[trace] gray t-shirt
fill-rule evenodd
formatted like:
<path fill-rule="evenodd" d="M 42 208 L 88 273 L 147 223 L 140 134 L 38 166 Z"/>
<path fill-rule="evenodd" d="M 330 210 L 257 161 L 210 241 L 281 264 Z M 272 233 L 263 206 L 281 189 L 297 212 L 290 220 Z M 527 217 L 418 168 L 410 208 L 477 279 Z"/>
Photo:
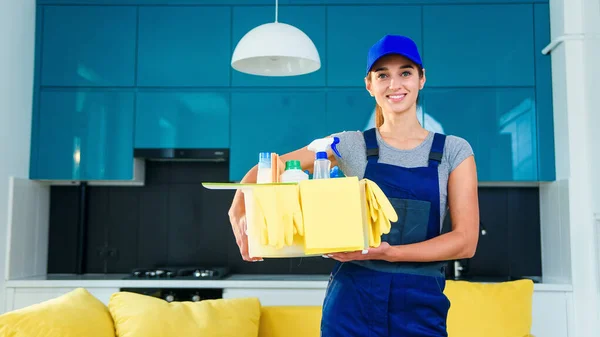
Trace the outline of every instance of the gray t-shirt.
<path fill-rule="evenodd" d="M 438 167 L 440 198 L 440 230 L 447 211 L 447 192 L 448 178 L 451 172 L 468 157 L 474 154 L 471 145 L 464 139 L 456 136 L 449 136 L 446 137 L 442 161 Z M 362 131 L 345 131 L 332 135 L 339 137 L 340 141 L 337 148 L 342 157 L 335 156 L 339 166 L 346 176 L 355 176 L 362 180 L 367 165 L 366 150 L 366 146 Z M 377 129 L 377 141 L 379 148 L 379 162 L 382 163 L 406 167 L 420 167 L 427 166 L 429 155 L 433 141 L 434 132 L 430 132 L 422 143 L 413 149 L 407 150 L 403 150 L 392 147 L 383 140 Z"/>

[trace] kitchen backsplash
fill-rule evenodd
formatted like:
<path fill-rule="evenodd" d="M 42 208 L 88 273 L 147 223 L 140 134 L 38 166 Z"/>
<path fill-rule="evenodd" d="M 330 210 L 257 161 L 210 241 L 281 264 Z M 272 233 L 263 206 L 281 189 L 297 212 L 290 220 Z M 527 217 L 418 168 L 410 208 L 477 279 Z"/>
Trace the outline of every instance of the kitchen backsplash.
<path fill-rule="evenodd" d="M 208 181 L 229 181 L 229 163 L 217 163 L 148 161 L 146 169 L 146 184 L 142 187 L 88 187 L 87 229 L 84 273 L 128 273 L 135 268 L 196 265 L 211 266 L 227 266 L 235 273 L 288 274 L 325 274 L 329 272 L 334 261 L 320 257 L 285 259 L 270 259 L 257 263 L 242 262 L 229 222 L 227 214 L 234 192 L 209 190 L 202 187 L 200 183 Z M 541 276 L 541 263 L 539 201 L 537 187 L 481 187 L 479 191 L 481 219 L 486 235 L 481 236 L 476 256 L 469 261 L 469 273 L 480 276 Z M 76 272 L 79 189 L 75 186 L 52 186 L 51 194 L 48 273 L 72 273 Z M 444 229 L 451 227 L 448 217 Z"/>

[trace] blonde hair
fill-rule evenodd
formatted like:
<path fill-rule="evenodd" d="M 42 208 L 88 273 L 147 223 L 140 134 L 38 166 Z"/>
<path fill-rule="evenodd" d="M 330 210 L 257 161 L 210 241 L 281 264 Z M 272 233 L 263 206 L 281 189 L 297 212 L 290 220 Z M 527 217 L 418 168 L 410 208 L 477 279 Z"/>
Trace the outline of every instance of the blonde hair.
<path fill-rule="evenodd" d="M 376 102 L 375 107 L 375 124 L 377 128 L 381 127 L 382 126 L 384 122 L 384 118 L 382 110 L 382 109 Z"/>

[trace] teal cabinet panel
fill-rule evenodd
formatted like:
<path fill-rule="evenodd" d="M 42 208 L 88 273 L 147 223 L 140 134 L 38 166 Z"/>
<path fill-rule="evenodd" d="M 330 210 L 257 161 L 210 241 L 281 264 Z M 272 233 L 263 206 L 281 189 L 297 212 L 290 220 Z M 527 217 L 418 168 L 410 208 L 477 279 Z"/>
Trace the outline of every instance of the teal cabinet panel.
<path fill-rule="evenodd" d="M 228 86 L 230 82 L 231 18 L 230 7 L 192 6 L 160 6 L 156 7 L 139 7 L 139 36 L 137 82 L 137 86 Z"/>
<path fill-rule="evenodd" d="M 553 114 L 552 87 L 552 78 L 551 59 L 550 55 L 544 55 L 540 52 L 544 47 L 550 43 L 550 19 L 549 6 L 545 4 L 534 5 L 535 39 L 535 52 L 536 97 L 538 117 L 539 171 L 539 181 L 554 181 L 556 177 L 554 127 Z"/>
<path fill-rule="evenodd" d="M 533 86 L 535 82 L 534 62 L 533 13 L 533 6 L 528 4 L 521 5 L 475 5 L 423 6 L 423 33 L 425 37 L 423 51 L 424 65 L 427 71 L 427 86 Z"/>
<path fill-rule="evenodd" d="M 284 154 L 306 146 L 314 139 L 328 136 L 325 117 L 326 109 L 326 93 L 314 91 L 308 92 L 270 92 L 233 92 L 231 99 L 231 153 L 230 172 L 231 180 L 238 181 L 258 162 L 259 152 L 275 152 L 279 154 Z"/>
<path fill-rule="evenodd" d="M 365 89 L 334 89 L 327 92 L 327 125 L 329 134 L 345 131 L 362 131 L 375 126 L 375 101 Z"/>
<path fill-rule="evenodd" d="M 329 133 L 334 133 L 344 131 L 363 131 L 375 127 L 375 99 L 369 95 L 367 91 L 362 89 L 332 89 L 327 92 L 327 124 Z M 417 108 L 417 117 L 420 123 L 423 123 L 423 110 L 420 104 Z"/>
<path fill-rule="evenodd" d="M 229 92 L 177 92 L 138 92 L 136 103 L 135 134 L 135 148 L 229 148 Z"/>
<path fill-rule="evenodd" d="M 531 88 L 458 88 L 454 89 L 429 89 L 425 91 L 423 109 L 426 129 L 460 137 L 468 141 L 473 149 L 477 166 L 479 180 L 490 182 L 513 181 L 535 181 L 538 177 L 536 108 L 535 101 L 535 90 Z"/>
<path fill-rule="evenodd" d="M 134 97 L 132 92 L 108 92 L 86 91 L 42 91 L 40 97 L 39 120 L 37 124 L 38 149 L 36 163 L 37 169 L 33 179 L 56 180 L 128 180 L 133 178 L 133 115 Z"/>
<path fill-rule="evenodd" d="M 278 22 L 292 25 L 303 31 L 314 43 L 319 53 L 321 61 L 321 67 L 318 71 L 308 74 L 289 77 L 271 77 L 251 75 L 239 72 L 232 68 L 232 86 L 325 86 L 325 63 L 327 58 L 325 28 L 326 6 L 279 6 Z M 237 44 L 246 33 L 257 26 L 274 21 L 275 11 L 273 6 L 259 6 L 255 7 L 241 6 L 235 6 L 233 12 L 233 41 L 228 60 L 229 62 Z"/>
<path fill-rule="evenodd" d="M 135 60 L 137 11 L 136 7 L 120 6 L 49 6 L 44 8 L 43 17 L 42 46 L 41 85 L 48 86 L 133 86 L 135 78 Z"/>
<path fill-rule="evenodd" d="M 367 62 L 367 57 L 370 47 L 387 34 L 406 35 L 413 39 L 421 51 L 422 49 L 421 7 L 415 6 L 330 6 L 327 12 L 327 85 L 332 86 L 365 86 L 364 80 Z"/>

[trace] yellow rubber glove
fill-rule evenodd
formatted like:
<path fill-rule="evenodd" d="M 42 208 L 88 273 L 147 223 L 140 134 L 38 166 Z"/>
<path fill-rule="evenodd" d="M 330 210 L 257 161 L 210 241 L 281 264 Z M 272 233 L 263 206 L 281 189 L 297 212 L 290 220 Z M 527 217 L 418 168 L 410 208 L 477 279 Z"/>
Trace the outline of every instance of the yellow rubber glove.
<path fill-rule="evenodd" d="M 372 181 L 368 182 L 369 188 L 374 195 L 377 201 L 378 208 L 382 209 L 384 214 L 390 221 L 394 222 L 398 221 L 398 217 L 396 212 L 387 197 L 377 184 Z"/>
<path fill-rule="evenodd" d="M 371 229 L 373 238 L 369 237 L 371 246 L 376 247 L 380 245 L 381 241 L 381 235 L 389 233 L 391 229 L 391 222 L 397 222 L 397 214 L 390 202 L 383 192 L 375 182 L 366 179 L 366 195 L 368 202 L 372 220 Z"/>
<path fill-rule="evenodd" d="M 303 235 L 304 231 L 304 226 L 301 208 L 299 198 L 299 190 L 298 185 L 287 185 L 283 186 L 278 186 L 278 201 L 280 202 L 279 206 L 282 213 L 283 221 L 283 225 L 284 241 L 286 245 L 292 245 L 294 233 L 295 234 Z"/>
<path fill-rule="evenodd" d="M 278 200 L 276 186 L 270 186 L 266 187 L 262 187 L 254 188 L 253 192 L 255 196 L 256 207 L 261 210 L 264 215 L 266 224 L 266 231 L 267 241 L 262 244 L 278 248 L 283 247 L 284 242 L 283 219 Z"/>
<path fill-rule="evenodd" d="M 254 224 L 257 228 L 256 232 L 260 234 L 260 239 L 261 245 L 265 246 L 269 244 L 268 237 L 267 220 L 261 206 L 260 197 L 254 192 L 252 195 L 255 206 L 253 210 L 255 214 L 254 219 Z M 247 233 L 250 235 L 252 233 Z"/>

